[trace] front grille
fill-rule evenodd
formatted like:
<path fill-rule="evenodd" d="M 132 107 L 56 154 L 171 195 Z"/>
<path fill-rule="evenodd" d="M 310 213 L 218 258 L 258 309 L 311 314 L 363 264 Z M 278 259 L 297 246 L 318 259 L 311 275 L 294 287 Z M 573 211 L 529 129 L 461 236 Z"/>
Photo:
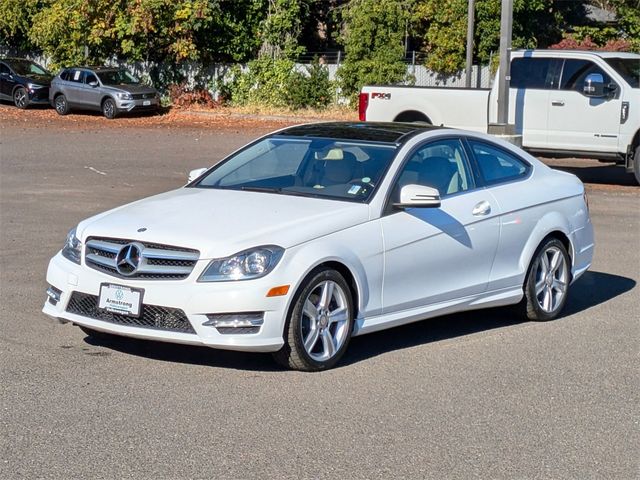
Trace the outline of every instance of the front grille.
<path fill-rule="evenodd" d="M 173 246 L 123 239 L 91 237 L 87 240 L 85 254 L 85 263 L 92 268 L 120 278 L 136 278 L 162 280 L 180 280 L 189 276 L 199 258 L 199 252 L 196 250 Z M 116 263 L 116 258 L 121 249 L 125 246 L 134 243 L 140 251 L 138 266 L 135 272 L 129 275 L 124 275 L 119 272 Z"/>
<path fill-rule="evenodd" d="M 132 94 L 132 96 L 134 100 L 147 99 L 151 99 L 155 97 L 155 94 L 153 93 L 144 93 L 142 94 Z"/>
<path fill-rule="evenodd" d="M 79 292 L 73 292 L 66 309 L 67 312 L 115 324 L 185 333 L 195 334 L 195 331 L 182 310 L 173 308 L 144 304 L 141 307 L 141 312 L 139 317 L 133 317 L 98 309 L 98 298 L 97 296 Z"/>

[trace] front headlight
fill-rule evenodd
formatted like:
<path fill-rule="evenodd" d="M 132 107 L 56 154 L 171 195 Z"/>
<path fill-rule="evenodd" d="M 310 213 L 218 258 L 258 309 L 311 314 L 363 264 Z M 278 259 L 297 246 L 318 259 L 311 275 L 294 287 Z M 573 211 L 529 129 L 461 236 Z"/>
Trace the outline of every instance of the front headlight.
<path fill-rule="evenodd" d="M 37 84 L 31 83 L 27 83 L 27 88 L 30 90 L 35 90 L 39 89 L 44 88 L 44 85 Z"/>
<path fill-rule="evenodd" d="M 76 236 L 76 228 L 71 229 L 67 236 L 66 242 L 61 252 L 64 257 L 73 262 L 77 264 L 81 263 L 82 244 Z"/>
<path fill-rule="evenodd" d="M 132 100 L 133 98 L 131 94 L 129 93 L 120 93 L 120 92 L 116 94 L 120 100 Z"/>
<path fill-rule="evenodd" d="M 206 282 L 243 280 L 254 279 L 265 276 L 273 270 L 283 255 L 284 249 L 277 246 L 269 245 L 267 246 L 262 246 L 246 250 L 226 258 L 212 260 L 199 279 L 199 281 Z"/>

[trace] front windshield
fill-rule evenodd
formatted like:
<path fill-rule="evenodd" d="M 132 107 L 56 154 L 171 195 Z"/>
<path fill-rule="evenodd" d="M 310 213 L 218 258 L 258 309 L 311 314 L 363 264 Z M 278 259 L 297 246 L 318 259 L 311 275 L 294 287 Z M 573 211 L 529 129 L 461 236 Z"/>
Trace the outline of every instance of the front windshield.
<path fill-rule="evenodd" d="M 121 85 L 138 84 L 140 83 L 138 79 L 125 70 L 110 70 L 108 71 L 96 72 L 101 81 L 103 85 Z"/>
<path fill-rule="evenodd" d="M 35 63 L 27 60 L 19 60 L 17 61 L 11 61 L 10 64 L 11 67 L 17 75 L 25 76 L 40 75 L 51 75 L 46 70 Z"/>
<path fill-rule="evenodd" d="M 308 138 L 273 136 L 262 140 L 239 152 L 217 166 L 205 177 L 198 182 L 194 187 L 257 191 L 302 196 L 319 197 L 362 202 L 368 201 L 373 191 L 384 175 L 397 150 L 397 146 L 392 144 L 371 143 L 323 138 Z"/>
<path fill-rule="evenodd" d="M 619 73 L 632 88 L 640 88 L 640 59 L 626 58 L 606 58 L 606 62 Z"/>

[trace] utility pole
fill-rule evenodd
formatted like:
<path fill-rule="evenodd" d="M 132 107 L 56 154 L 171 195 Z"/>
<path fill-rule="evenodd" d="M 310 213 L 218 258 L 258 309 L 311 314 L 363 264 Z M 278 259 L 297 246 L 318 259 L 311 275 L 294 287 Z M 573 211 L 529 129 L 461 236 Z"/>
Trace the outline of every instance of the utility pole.
<path fill-rule="evenodd" d="M 522 146 L 522 135 L 517 135 L 515 129 L 515 125 L 509 123 L 509 99 L 510 77 L 510 60 L 512 33 L 513 11 L 513 0 L 502 0 L 500 39 L 500 57 L 498 84 L 497 122 L 489 124 L 488 133 L 499 136 L 515 145 Z"/>
<path fill-rule="evenodd" d="M 497 124 L 505 126 L 504 134 L 509 134 L 506 128 L 508 123 L 509 101 L 510 71 L 510 58 L 512 34 L 513 0 L 502 0 L 500 39 L 500 56 L 498 86 L 498 107 Z"/>
<path fill-rule="evenodd" d="M 475 8 L 475 0 L 468 0 L 468 18 L 466 50 L 466 58 L 465 81 L 465 87 L 471 88 L 472 74 L 473 44 L 474 36 Z"/>

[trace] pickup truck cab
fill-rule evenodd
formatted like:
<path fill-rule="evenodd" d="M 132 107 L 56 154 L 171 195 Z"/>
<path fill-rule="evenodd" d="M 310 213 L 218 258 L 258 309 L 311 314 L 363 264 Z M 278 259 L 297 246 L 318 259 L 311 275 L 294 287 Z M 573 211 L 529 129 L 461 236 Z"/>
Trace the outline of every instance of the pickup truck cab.
<path fill-rule="evenodd" d="M 529 151 L 545 156 L 565 156 L 591 158 L 619 163 L 635 174 L 636 179 L 640 184 L 640 55 L 631 53 L 551 50 L 525 50 L 512 52 L 509 107 L 509 123 L 515 126 L 515 133 L 522 136 L 522 146 Z M 361 120 L 378 121 L 420 121 L 486 133 L 490 124 L 497 121 L 498 82 L 494 80 L 492 89 L 390 86 L 366 86 L 361 90 L 359 111 Z"/>

